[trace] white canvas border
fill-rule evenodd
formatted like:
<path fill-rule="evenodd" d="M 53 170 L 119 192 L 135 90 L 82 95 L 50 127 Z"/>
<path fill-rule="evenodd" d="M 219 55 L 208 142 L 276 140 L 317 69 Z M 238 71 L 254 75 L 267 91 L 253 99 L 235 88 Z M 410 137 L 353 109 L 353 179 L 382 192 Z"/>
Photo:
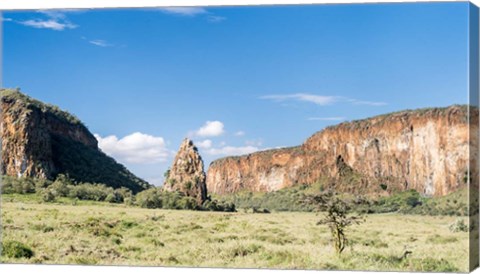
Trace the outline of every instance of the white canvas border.
<path fill-rule="evenodd" d="M 81 9 L 100 8 L 123 8 L 146 7 L 179 6 L 235 6 L 258 5 L 278 5 L 311 4 L 382 3 L 432 2 L 469 2 L 467 1 L 437 0 L 433 1 L 399 0 L 325 0 L 240 0 L 181 0 L 67 0 L 0 0 L 0 10 L 25 10 L 75 8 Z M 138 274 L 249 274 L 297 274 L 320 273 L 342 274 L 357 273 L 371 273 L 362 271 L 318 271 L 296 270 L 274 270 L 252 269 L 190 268 L 152 267 L 103 266 L 76 266 L 54 265 L 24 265 L 0 264 L 0 273 L 10 274 L 21 273 L 50 274 L 92 274 L 96 273 L 109 274 L 125 274 L 134 272 Z M 474 4 L 480 7 L 480 0 L 470 0 Z M 372 272 L 385 274 L 390 273 L 406 273 L 404 272 Z M 478 269 L 473 273 L 480 274 L 480 270 Z"/>

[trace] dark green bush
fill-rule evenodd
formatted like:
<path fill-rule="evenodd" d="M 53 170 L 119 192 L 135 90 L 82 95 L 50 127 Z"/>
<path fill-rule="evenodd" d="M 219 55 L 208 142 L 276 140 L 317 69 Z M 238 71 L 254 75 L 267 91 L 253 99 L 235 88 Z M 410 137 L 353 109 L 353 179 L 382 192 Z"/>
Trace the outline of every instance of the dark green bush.
<path fill-rule="evenodd" d="M 52 190 L 48 189 L 44 189 L 41 193 L 42 200 L 45 202 L 51 202 L 55 201 L 56 197 Z"/>
<path fill-rule="evenodd" d="M 5 241 L 2 245 L 1 251 L 2 249 L 2 255 L 11 258 L 29 258 L 33 257 L 34 253 L 32 249 L 24 244 L 16 241 Z"/>
<path fill-rule="evenodd" d="M 35 191 L 35 184 L 33 179 L 31 178 L 26 177 L 22 178 L 16 178 L 8 176 L 2 176 L 1 189 L 2 193 L 7 194 L 21 194 L 34 193 Z"/>
<path fill-rule="evenodd" d="M 177 207 L 179 207 L 179 209 L 193 210 L 198 209 L 197 201 L 192 197 L 181 197 L 177 204 Z"/>
<path fill-rule="evenodd" d="M 163 205 L 161 189 L 157 188 L 152 188 L 138 193 L 135 197 L 135 203 L 139 206 L 145 208 L 162 208 Z"/>
<path fill-rule="evenodd" d="M 235 212 L 236 210 L 235 204 L 230 202 L 225 201 L 209 200 L 208 200 L 203 203 L 202 208 L 203 210 L 212 211 L 232 212 Z"/>
<path fill-rule="evenodd" d="M 84 183 L 71 187 L 68 196 L 71 198 L 77 198 L 81 200 L 106 201 L 105 200 L 109 194 L 113 194 L 114 192 L 113 188 L 104 185 L 98 184 Z"/>

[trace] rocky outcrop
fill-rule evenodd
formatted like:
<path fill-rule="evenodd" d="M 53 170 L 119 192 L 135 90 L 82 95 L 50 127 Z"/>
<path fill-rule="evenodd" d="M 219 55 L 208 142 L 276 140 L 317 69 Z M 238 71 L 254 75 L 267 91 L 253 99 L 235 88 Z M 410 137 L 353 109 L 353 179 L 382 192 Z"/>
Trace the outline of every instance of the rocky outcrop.
<path fill-rule="evenodd" d="M 348 122 L 329 127 L 313 135 L 302 145 L 297 147 L 264 151 L 240 157 L 229 157 L 212 162 L 208 170 L 207 185 L 210 192 L 220 194 L 236 192 L 241 190 L 258 191 L 272 191 L 298 184 L 309 184 L 322 181 L 340 191 L 367 194 L 386 194 L 400 190 L 414 189 L 428 196 L 439 196 L 447 194 L 465 185 L 467 180 L 469 156 L 469 131 L 468 106 L 452 106 L 447 108 L 435 108 L 398 112 L 358 121 Z M 478 112 L 474 112 L 470 123 L 478 129 Z M 478 149 L 478 144 L 473 144 L 473 148 Z"/>
<path fill-rule="evenodd" d="M 194 197 L 196 200 L 198 205 L 200 205 L 207 199 L 206 176 L 203 161 L 192 141 L 187 138 L 183 140 L 183 141 L 177 153 L 172 166 L 167 173 L 166 179 L 164 185 L 164 189 L 167 191 L 178 191 L 190 197 Z"/>
<path fill-rule="evenodd" d="M 67 174 L 72 178 L 80 182 L 89 182 L 102 183 L 114 187 L 125 186 L 137 192 L 150 186 L 146 182 L 136 177 L 125 168 L 99 150 L 96 139 L 81 122 L 78 118 L 52 105 L 44 104 L 25 95 L 16 90 L 1 89 L 1 120 L 0 127 L 2 147 L 1 174 L 18 177 L 29 177 L 53 179 L 60 173 Z"/>

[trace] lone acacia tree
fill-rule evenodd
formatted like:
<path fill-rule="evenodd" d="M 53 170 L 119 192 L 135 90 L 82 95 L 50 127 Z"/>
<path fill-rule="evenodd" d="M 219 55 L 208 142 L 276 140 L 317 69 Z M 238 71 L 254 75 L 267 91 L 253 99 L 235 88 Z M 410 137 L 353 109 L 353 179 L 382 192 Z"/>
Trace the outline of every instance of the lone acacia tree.
<path fill-rule="evenodd" d="M 324 217 L 316 223 L 319 225 L 327 225 L 330 229 L 333 243 L 337 254 L 340 255 L 344 250 L 348 242 L 345 232 L 347 227 L 355 224 L 359 224 L 363 222 L 364 218 L 358 215 L 348 215 L 352 209 L 347 202 L 343 200 L 333 191 L 327 191 L 320 194 L 306 196 L 304 203 L 313 205 L 317 211 L 321 211 L 326 213 Z"/>

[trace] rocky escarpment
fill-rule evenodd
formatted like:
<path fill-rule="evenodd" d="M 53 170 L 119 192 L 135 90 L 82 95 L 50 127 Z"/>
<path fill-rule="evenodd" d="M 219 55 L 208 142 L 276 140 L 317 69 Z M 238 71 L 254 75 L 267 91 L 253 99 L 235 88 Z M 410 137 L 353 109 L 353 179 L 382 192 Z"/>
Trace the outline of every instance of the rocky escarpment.
<path fill-rule="evenodd" d="M 89 182 L 102 183 L 114 187 L 126 186 L 134 191 L 139 191 L 149 187 L 148 183 L 136 177 L 125 168 L 99 150 L 96 139 L 81 122 L 79 119 L 55 106 L 49 105 L 33 99 L 21 93 L 17 90 L 1 89 L 1 122 L 0 127 L 2 147 L 1 174 L 18 177 L 29 177 L 53 179 L 60 173 L 67 174 L 73 179 L 79 182 Z"/>
<path fill-rule="evenodd" d="M 198 205 L 200 205 L 207 199 L 206 176 L 203 161 L 192 141 L 187 138 L 183 140 L 183 141 L 178 151 L 171 168 L 167 173 L 164 189 L 167 191 L 178 191 L 190 197 L 194 197 L 196 200 Z"/>
<path fill-rule="evenodd" d="M 299 147 L 263 151 L 240 157 L 229 157 L 212 162 L 208 170 L 207 185 L 210 192 L 221 194 L 237 192 L 241 190 L 258 191 L 272 191 L 298 184 L 309 184 L 321 181 L 341 191 L 366 194 L 370 193 L 383 194 L 410 189 L 414 189 L 428 196 L 439 196 L 447 194 L 465 185 L 468 179 L 469 146 L 477 150 L 479 144 L 469 144 L 469 123 L 467 106 L 453 106 L 446 108 L 434 108 L 399 112 L 352 122 L 347 122 L 327 128 L 315 134 Z M 470 123 L 478 129 L 478 112 L 472 112 Z"/>

